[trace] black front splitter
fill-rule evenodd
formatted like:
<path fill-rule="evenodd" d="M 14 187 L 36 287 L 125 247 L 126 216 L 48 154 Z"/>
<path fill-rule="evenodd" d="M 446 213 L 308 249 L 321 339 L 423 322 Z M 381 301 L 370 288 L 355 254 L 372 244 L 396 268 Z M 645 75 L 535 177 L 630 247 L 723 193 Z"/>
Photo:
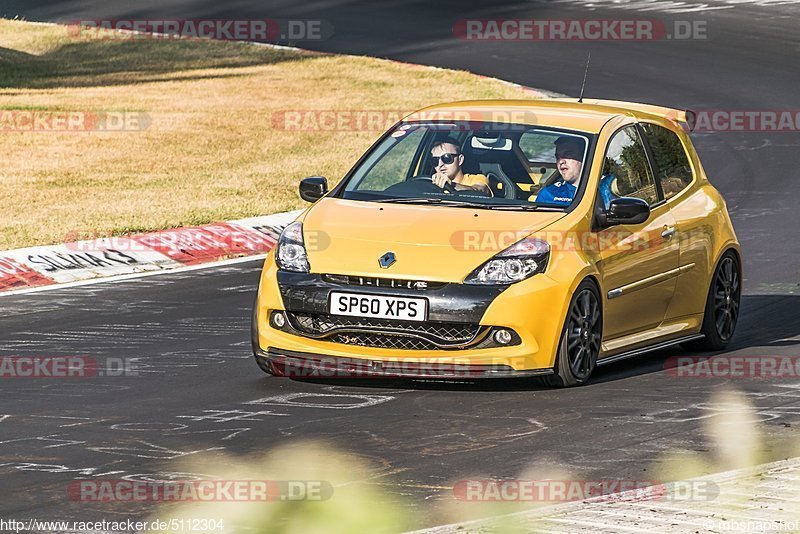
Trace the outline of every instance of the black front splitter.
<path fill-rule="evenodd" d="M 462 379 L 517 378 L 553 375 L 553 368 L 542 369 L 516 370 L 506 365 L 464 364 L 443 363 L 411 357 L 403 361 L 393 361 L 376 359 L 327 356 L 286 350 L 269 347 L 266 351 L 258 350 L 254 353 L 264 369 L 268 365 L 268 372 L 276 376 L 310 379 L 347 378 Z"/>

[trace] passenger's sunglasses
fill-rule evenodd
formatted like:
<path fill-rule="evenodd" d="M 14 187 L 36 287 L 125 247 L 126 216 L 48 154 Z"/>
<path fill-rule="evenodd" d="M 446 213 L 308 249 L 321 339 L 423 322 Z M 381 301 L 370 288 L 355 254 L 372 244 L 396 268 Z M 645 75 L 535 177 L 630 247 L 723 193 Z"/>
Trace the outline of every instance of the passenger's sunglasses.
<path fill-rule="evenodd" d="M 571 152 L 567 151 L 568 152 L 560 152 L 555 154 L 556 161 L 557 160 L 564 158 L 562 159 L 571 159 L 580 161 L 581 155 L 575 152 Z"/>
<path fill-rule="evenodd" d="M 443 163 L 447 165 L 452 164 L 455 160 L 459 154 L 455 153 L 446 153 L 439 156 L 431 156 L 431 161 L 434 167 L 437 167 L 439 164 L 439 159 Z"/>

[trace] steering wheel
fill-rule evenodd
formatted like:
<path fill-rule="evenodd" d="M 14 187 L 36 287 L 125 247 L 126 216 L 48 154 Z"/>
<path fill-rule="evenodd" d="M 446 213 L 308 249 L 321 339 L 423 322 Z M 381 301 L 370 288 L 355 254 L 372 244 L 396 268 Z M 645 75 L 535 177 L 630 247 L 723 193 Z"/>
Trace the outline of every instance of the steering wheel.
<path fill-rule="evenodd" d="M 386 189 L 384 192 L 394 194 L 409 194 L 409 195 L 425 193 L 441 193 L 443 189 L 449 193 L 456 193 L 456 189 L 452 184 L 448 184 L 445 188 L 441 188 L 435 185 L 430 177 L 424 176 L 417 176 L 408 180 L 394 184 Z"/>
<path fill-rule="evenodd" d="M 427 181 L 434 185 L 435 189 L 439 190 L 440 189 L 444 190 L 445 192 L 453 194 L 457 192 L 457 190 L 452 182 L 447 183 L 443 188 L 440 188 L 434 184 L 431 177 L 424 176 L 420 177 L 416 177 L 412 178 L 412 181 Z"/>

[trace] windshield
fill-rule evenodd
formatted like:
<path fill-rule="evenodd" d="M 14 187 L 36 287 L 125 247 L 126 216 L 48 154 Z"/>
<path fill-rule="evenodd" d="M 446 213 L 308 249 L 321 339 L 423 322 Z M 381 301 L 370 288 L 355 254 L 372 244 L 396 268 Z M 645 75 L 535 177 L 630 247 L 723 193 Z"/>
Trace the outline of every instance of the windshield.
<path fill-rule="evenodd" d="M 591 135 L 528 125 L 470 122 L 454 124 L 434 123 L 404 123 L 389 133 L 350 174 L 339 194 L 340 198 L 385 202 L 424 203 L 497 209 L 563 210 L 579 200 L 586 172 L 583 162 L 588 161 Z"/>

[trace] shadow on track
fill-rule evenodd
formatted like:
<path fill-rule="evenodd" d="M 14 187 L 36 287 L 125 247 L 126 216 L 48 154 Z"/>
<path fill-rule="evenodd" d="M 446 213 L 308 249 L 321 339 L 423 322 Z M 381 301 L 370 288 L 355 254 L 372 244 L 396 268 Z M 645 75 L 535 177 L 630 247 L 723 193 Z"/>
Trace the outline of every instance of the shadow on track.
<path fill-rule="evenodd" d="M 796 355 L 800 355 L 800 295 L 756 295 L 742 297 L 742 310 L 736 332 L 728 350 L 714 353 L 687 352 L 680 346 L 653 352 L 598 368 L 585 388 L 605 383 L 663 371 L 674 366 L 676 357 L 690 355 L 698 357 L 708 356 L 712 357 L 757 347 L 799 347 Z M 504 392 L 529 390 L 538 392 L 559 391 L 543 386 L 533 378 L 468 380 L 464 379 L 438 380 L 432 379 L 419 380 L 388 378 L 351 379 L 333 378 L 315 378 L 311 379 L 291 378 L 297 382 L 365 388 L 458 391 L 491 391 Z M 767 350 L 763 355 L 770 355 Z"/>
<path fill-rule="evenodd" d="M 797 353 L 800 357 L 800 295 L 744 295 L 742 299 L 741 313 L 736 332 L 727 350 L 714 353 L 688 352 L 680 346 L 669 348 L 619 362 L 600 369 L 593 377 L 592 383 L 602 383 L 662 371 L 668 368 L 674 368 L 676 356 L 712 357 L 741 351 L 749 355 L 772 356 L 769 348 L 798 347 Z M 750 348 L 768 348 L 755 354 Z"/>

